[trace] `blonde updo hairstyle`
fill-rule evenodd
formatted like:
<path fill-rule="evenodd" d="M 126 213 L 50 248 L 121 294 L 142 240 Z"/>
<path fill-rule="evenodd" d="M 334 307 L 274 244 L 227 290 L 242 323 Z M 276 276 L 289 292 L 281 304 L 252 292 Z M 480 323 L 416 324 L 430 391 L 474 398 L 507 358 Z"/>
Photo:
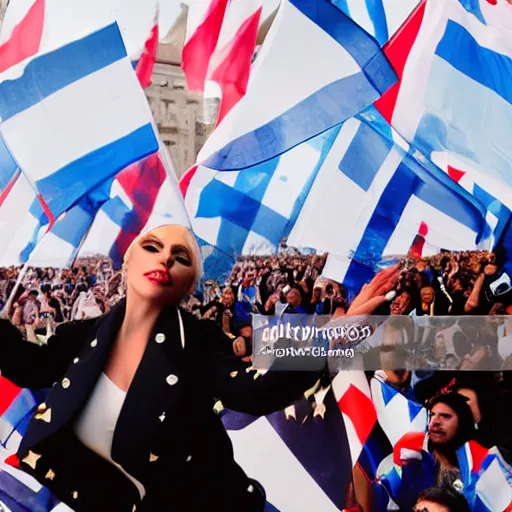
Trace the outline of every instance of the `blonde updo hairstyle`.
<path fill-rule="evenodd" d="M 192 231 L 186 226 L 179 224 L 171 224 L 169 223 L 160 225 L 147 229 L 142 232 L 133 240 L 124 254 L 123 263 L 123 269 L 125 272 L 125 268 L 130 258 L 131 253 L 134 247 L 146 236 L 158 229 L 171 225 L 180 225 L 185 230 L 191 251 L 191 256 L 193 261 L 194 279 L 189 294 L 193 294 L 196 290 L 199 283 L 203 276 L 203 272 L 204 272 L 201 252 L 198 241 Z"/>

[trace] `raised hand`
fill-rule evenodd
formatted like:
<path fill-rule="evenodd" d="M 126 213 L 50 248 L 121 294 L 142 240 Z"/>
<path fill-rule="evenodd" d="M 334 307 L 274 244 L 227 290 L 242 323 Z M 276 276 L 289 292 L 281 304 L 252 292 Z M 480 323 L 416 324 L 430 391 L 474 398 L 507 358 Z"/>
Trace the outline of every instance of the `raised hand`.
<path fill-rule="evenodd" d="M 386 294 L 390 292 L 396 286 L 399 276 L 399 265 L 396 264 L 380 272 L 373 278 L 371 282 L 364 286 L 361 291 L 351 304 L 346 315 L 356 315 L 371 314 L 381 304 L 386 301 Z"/>

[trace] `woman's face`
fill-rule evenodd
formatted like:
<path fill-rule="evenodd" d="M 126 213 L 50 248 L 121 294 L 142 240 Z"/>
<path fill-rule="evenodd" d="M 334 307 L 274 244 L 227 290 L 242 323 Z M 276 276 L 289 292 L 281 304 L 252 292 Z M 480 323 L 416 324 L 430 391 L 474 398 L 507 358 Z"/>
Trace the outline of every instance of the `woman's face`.
<path fill-rule="evenodd" d="M 230 288 L 225 288 L 222 294 L 222 300 L 225 306 L 229 308 L 230 307 L 234 304 L 235 300 L 235 296 L 233 290 Z"/>
<path fill-rule="evenodd" d="M 434 299 L 434 290 L 430 287 L 426 287 L 422 288 L 420 293 L 421 295 L 421 301 L 426 304 L 431 304 Z"/>
<path fill-rule="evenodd" d="M 196 277 L 196 266 L 190 233 L 182 226 L 173 225 L 157 228 L 136 242 L 132 247 L 125 263 L 127 279 L 127 295 L 134 294 L 143 299 L 160 304 L 179 304 L 187 293 L 189 293 Z"/>

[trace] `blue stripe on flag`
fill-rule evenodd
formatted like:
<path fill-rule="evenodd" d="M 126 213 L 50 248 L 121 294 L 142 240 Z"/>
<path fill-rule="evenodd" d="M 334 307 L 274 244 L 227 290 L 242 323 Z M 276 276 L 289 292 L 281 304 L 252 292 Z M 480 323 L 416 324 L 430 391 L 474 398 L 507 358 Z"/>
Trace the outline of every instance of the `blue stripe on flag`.
<path fill-rule="evenodd" d="M 17 165 L 6 145 L 2 137 L 0 135 L 0 192 L 4 190 L 15 175 L 18 169 Z"/>
<path fill-rule="evenodd" d="M 126 204 L 120 197 L 116 196 L 108 201 L 102 206 L 102 210 L 113 222 L 121 227 L 123 225 L 125 216 L 131 211 L 129 207 Z"/>
<path fill-rule="evenodd" d="M 379 43 L 381 45 L 385 44 L 388 41 L 389 37 L 386 15 L 383 3 L 383 0 L 365 0 L 367 9 L 373 25 L 375 38 Z"/>
<path fill-rule="evenodd" d="M 382 195 L 369 222 L 362 239 L 354 255 L 354 259 L 358 262 L 370 266 L 365 273 L 369 277 L 373 276 L 373 269 L 380 260 L 388 241 L 397 227 L 403 212 L 410 198 L 414 192 L 416 181 L 416 176 L 412 174 L 406 165 L 402 161 Z M 348 268 L 347 279 L 352 273 L 354 263 L 353 261 Z"/>
<path fill-rule="evenodd" d="M 0 119 L 4 121 L 36 104 L 59 90 L 125 57 L 126 50 L 118 27 L 115 23 L 82 39 L 36 58 L 27 64 L 23 74 L 20 78 L 5 81 L 0 84 Z"/>
<path fill-rule="evenodd" d="M 330 129 L 319 136 L 309 140 L 308 144 L 312 147 L 320 151 L 320 156 L 316 166 L 310 175 L 302 190 L 296 199 L 288 224 L 285 235 L 286 236 L 290 233 L 312 188 L 315 180 L 323 165 L 343 125 L 341 124 Z"/>
<path fill-rule="evenodd" d="M 469 12 L 473 14 L 481 23 L 486 24 L 486 22 L 481 9 L 480 4 L 480 0 L 458 0 L 461 5 Z"/>
<path fill-rule="evenodd" d="M 233 187 L 227 185 L 215 179 L 205 186 L 201 195 L 196 217 L 214 218 L 221 217 L 221 223 L 218 234 L 216 246 L 223 252 L 236 259 L 241 252 L 248 235 L 252 229 L 260 209 L 261 203 L 267 187 L 279 163 L 280 158 L 275 158 L 250 169 L 245 170 L 239 173 Z M 273 211 L 266 207 L 266 218 L 281 226 L 288 221 L 284 217 L 274 212 L 276 216 L 272 215 Z M 261 230 L 266 228 L 267 221 L 264 225 L 254 226 L 264 236 Z"/>
<path fill-rule="evenodd" d="M 326 32 L 351 54 L 360 67 L 364 69 L 368 63 L 377 60 L 379 64 L 373 69 L 389 69 L 389 64 L 376 41 L 365 31 L 329 0 L 318 0 L 314 2 L 310 0 L 288 0 L 315 24 Z M 375 87 L 382 93 L 391 85 L 388 78 L 383 75 L 376 74 L 373 78 Z"/>
<path fill-rule="evenodd" d="M 364 445 L 358 460 L 358 463 L 370 480 L 375 480 L 377 476 L 377 471 L 379 466 L 383 459 L 393 451 L 393 448 L 388 438 L 379 423 L 377 422 L 374 426 Z M 383 508 L 377 507 L 378 511 Z"/>
<path fill-rule="evenodd" d="M 78 248 L 84 237 L 91 225 L 99 205 L 95 206 L 85 197 L 76 205 L 66 212 L 65 217 L 57 221 L 53 227 L 51 232 L 74 247 Z"/>
<path fill-rule="evenodd" d="M 343 12 L 348 16 L 350 17 L 351 15 L 347 0 L 331 0 L 334 5 L 336 6 Z"/>
<path fill-rule="evenodd" d="M 447 175 L 420 154 L 414 153 L 419 156 L 420 160 L 411 154 L 407 155 L 403 161 L 411 171 L 418 179 L 414 194 L 428 204 L 450 216 L 477 233 L 482 232 L 485 221 L 486 210 L 479 201 L 456 183 Z"/>
<path fill-rule="evenodd" d="M 283 411 L 276 412 L 266 417 L 286 446 L 321 490 L 329 497 L 335 507 L 341 510 L 345 506 L 347 493 L 352 480 L 352 465 L 346 431 L 344 427 L 344 420 L 333 392 L 329 390 L 325 396 L 323 403 L 325 407 L 325 417 L 312 417 L 313 411 L 310 403 L 299 401 L 294 403 L 299 421 L 288 420 Z M 305 407 L 303 414 L 309 413 L 308 419 L 302 423 L 299 419 L 301 406 Z"/>
<path fill-rule="evenodd" d="M 14 400 L 2 416 L 14 429 L 17 429 L 18 425 L 22 423 L 31 412 L 37 404 L 31 392 L 27 389 L 23 389 Z"/>
<path fill-rule="evenodd" d="M 410 421 L 413 422 L 416 417 L 422 412 L 423 408 L 421 405 L 411 400 L 408 400 L 409 416 Z"/>
<path fill-rule="evenodd" d="M 393 146 L 391 141 L 383 137 L 374 130 L 367 124 L 362 121 L 357 131 L 339 166 L 341 171 L 364 190 L 367 191 Z"/>
<path fill-rule="evenodd" d="M 397 395 L 398 391 L 389 385 L 385 383 L 381 383 L 380 388 L 382 394 L 383 402 L 384 400 L 384 405 L 388 405 L 391 400 Z"/>
<path fill-rule="evenodd" d="M 119 229 L 122 230 L 128 224 L 128 220 L 132 211 L 120 197 L 116 196 L 108 201 L 102 206 L 102 210 L 109 218 L 112 222 L 119 226 Z M 114 243 L 109 252 L 109 256 L 114 263 L 116 269 L 121 267 L 124 255 L 119 249 L 116 243 Z"/>
<path fill-rule="evenodd" d="M 474 184 L 473 193 L 475 197 L 486 209 L 492 213 L 497 217 L 500 215 L 500 211 L 502 206 L 503 206 L 501 202 L 486 191 L 476 184 Z"/>
<path fill-rule="evenodd" d="M 293 148 L 299 144 L 328 129 L 341 123 L 360 112 L 379 97 L 379 92 L 369 86 L 367 76 L 360 72 L 327 85 L 281 115 L 268 123 L 234 140 L 215 153 L 204 162 L 204 166 L 219 170 L 238 170 L 246 168 L 256 162 L 264 162 Z M 395 82 L 395 74 L 386 62 L 386 69 L 381 70 L 383 76 L 388 80 L 386 89 Z"/>
<path fill-rule="evenodd" d="M 0 502 L 4 503 L 7 507 L 14 512 L 49 512 L 55 509 L 60 502 L 47 488 L 43 487 L 36 493 L 31 489 L 12 475 L 4 471 L 0 470 Z"/>
<path fill-rule="evenodd" d="M 38 223 L 33 233 L 31 239 L 27 243 L 27 244 L 20 254 L 20 262 L 23 263 L 27 262 L 32 252 L 35 248 L 39 240 L 39 233 L 41 228 L 49 224 L 49 220 L 47 216 L 44 212 L 41 203 L 37 197 L 32 203 L 29 209 L 29 213 L 36 219 Z"/>
<path fill-rule="evenodd" d="M 37 189 L 43 196 L 51 212 L 56 216 L 67 210 L 75 199 L 85 194 L 107 177 L 101 171 L 108 168 L 110 177 L 116 174 L 129 165 L 158 150 L 158 143 L 152 125 L 148 123 L 122 138 L 95 150 L 62 168 L 54 173 L 36 182 Z"/>
<path fill-rule="evenodd" d="M 436 54 L 462 73 L 484 86 L 492 90 L 512 105 L 512 88 L 510 84 L 510 78 L 512 74 L 512 59 L 506 56 L 480 46 L 467 29 L 453 21 L 449 20 L 444 34 L 436 50 Z"/>
<path fill-rule="evenodd" d="M 213 180 L 204 189 L 202 194 L 208 194 L 208 201 L 200 201 L 196 217 L 211 218 L 222 217 L 222 222 L 217 241 L 217 247 L 229 254 L 240 254 L 250 230 L 257 233 L 276 245 L 280 241 L 284 229 L 288 222 L 288 219 L 257 201 L 249 197 L 244 193 L 217 180 Z"/>

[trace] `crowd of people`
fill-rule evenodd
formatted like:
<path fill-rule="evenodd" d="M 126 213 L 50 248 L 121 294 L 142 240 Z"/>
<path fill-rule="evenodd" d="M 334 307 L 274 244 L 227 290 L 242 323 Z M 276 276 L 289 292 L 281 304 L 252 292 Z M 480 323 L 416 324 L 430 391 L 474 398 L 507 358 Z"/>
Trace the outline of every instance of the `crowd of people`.
<path fill-rule="evenodd" d="M 183 306 L 197 316 L 217 323 L 232 340 L 235 354 L 250 363 L 252 346 L 252 313 L 266 315 L 285 314 L 325 315 L 338 318 L 347 314 L 386 315 L 407 315 L 412 318 L 436 316 L 457 317 L 472 315 L 512 315 L 512 284 L 496 255 L 486 252 L 443 253 L 427 258 L 406 259 L 382 272 L 350 302 L 342 284 L 321 277 L 327 255 L 305 254 L 287 248 L 272 256 L 243 256 L 236 262 L 228 279 L 222 283 L 211 280 L 204 282 L 200 291 L 188 297 Z M 510 429 L 510 410 L 499 410 L 499 404 L 512 398 L 512 382 L 508 370 L 512 370 L 512 324 L 505 320 L 499 337 L 509 342 L 500 344 L 498 337 L 461 327 L 459 320 L 455 319 L 443 331 L 434 330 L 434 345 L 440 358 L 449 363 L 446 367 L 449 371 L 423 371 L 388 369 L 368 372 L 368 378 L 376 378 L 398 390 L 408 398 L 426 405 L 430 412 L 429 435 L 429 452 L 435 457 L 436 465 L 427 470 L 430 487 L 426 483 L 409 494 L 408 509 L 423 510 L 429 501 L 445 506 L 445 510 L 462 510 L 459 494 L 452 492 L 460 478 L 455 449 L 472 439 L 487 448 L 498 447 L 505 461 L 512 465 L 512 451 Z M 72 320 L 98 317 L 109 310 L 124 294 L 122 272 L 114 270 L 108 258 L 96 257 L 78 261 L 72 269 L 29 269 L 15 293 L 11 296 L 21 269 L 15 267 L 0 270 L 0 306 L 18 328 L 24 331 L 28 341 L 43 344 L 58 324 Z M 500 367 L 491 372 L 480 372 L 485 358 L 498 358 Z"/>

